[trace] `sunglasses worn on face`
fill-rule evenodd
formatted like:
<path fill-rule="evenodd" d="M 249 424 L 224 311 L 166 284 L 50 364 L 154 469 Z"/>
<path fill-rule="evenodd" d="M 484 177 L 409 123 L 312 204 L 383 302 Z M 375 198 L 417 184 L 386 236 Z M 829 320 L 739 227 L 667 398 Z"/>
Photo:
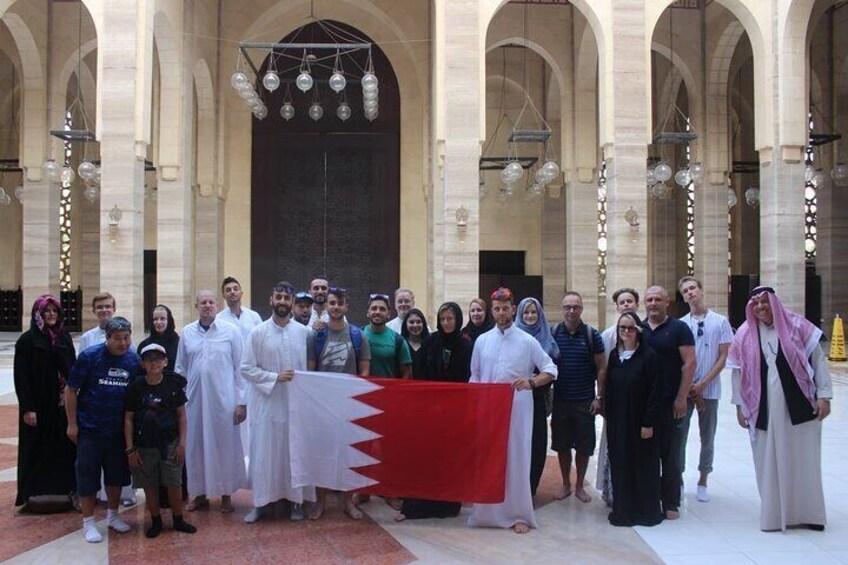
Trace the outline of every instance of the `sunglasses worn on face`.
<path fill-rule="evenodd" d="M 637 329 L 635 325 L 619 325 L 618 327 L 619 331 L 625 332 L 632 331 L 636 331 Z"/>

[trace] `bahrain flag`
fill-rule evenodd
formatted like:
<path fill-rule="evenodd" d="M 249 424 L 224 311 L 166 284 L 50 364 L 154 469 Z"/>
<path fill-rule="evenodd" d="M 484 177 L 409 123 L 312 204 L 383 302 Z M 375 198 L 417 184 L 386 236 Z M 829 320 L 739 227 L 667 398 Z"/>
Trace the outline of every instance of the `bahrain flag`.
<path fill-rule="evenodd" d="M 497 503 L 504 501 L 508 436 L 513 397 L 512 386 L 504 384 L 468 384 L 373 378 L 322 372 L 297 372 L 289 385 L 289 427 L 292 487 L 314 486 L 343 491 L 355 490 L 381 496 L 464 502 Z"/>

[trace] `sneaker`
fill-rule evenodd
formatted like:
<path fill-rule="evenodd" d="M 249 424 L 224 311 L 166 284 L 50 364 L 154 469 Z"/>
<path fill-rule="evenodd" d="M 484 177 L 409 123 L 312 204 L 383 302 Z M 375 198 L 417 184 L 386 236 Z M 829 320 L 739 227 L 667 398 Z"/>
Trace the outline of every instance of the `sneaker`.
<path fill-rule="evenodd" d="M 103 541 L 103 538 L 96 526 L 92 525 L 93 526 L 83 528 L 83 531 L 85 539 L 88 543 L 99 543 Z"/>
<path fill-rule="evenodd" d="M 291 507 L 290 516 L 291 521 L 302 521 L 305 517 L 302 504 L 292 503 Z"/>
<path fill-rule="evenodd" d="M 125 533 L 130 531 L 131 527 L 120 518 L 120 517 L 116 515 L 108 519 L 107 522 L 108 527 L 114 530 L 119 533 Z"/>
<path fill-rule="evenodd" d="M 244 517 L 244 522 L 248 524 L 254 523 L 262 519 L 263 515 L 261 508 L 255 508 Z"/>
<path fill-rule="evenodd" d="M 709 502 L 711 497 L 708 492 L 706 485 L 698 485 L 697 490 L 697 500 L 704 503 Z"/>
<path fill-rule="evenodd" d="M 136 505 L 138 501 L 134 498 L 122 498 L 121 501 L 122 506 L 127 507 L 131 507 Z"/>

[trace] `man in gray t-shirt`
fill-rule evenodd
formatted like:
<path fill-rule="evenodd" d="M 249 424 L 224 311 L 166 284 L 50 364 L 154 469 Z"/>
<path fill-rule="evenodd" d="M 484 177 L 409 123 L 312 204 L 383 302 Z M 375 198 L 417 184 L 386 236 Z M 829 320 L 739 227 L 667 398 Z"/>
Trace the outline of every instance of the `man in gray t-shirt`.
<path fill-rule="evenodd" d="M 360 375 L 365 376 L 369 375 L 371 354 L 368 340 L 358 327 L 345 321 L 348 305 L 345 289 L 331 287 L 327 295 L 326 310 L 330 318 L 325 328 L 312 331 L 307 340 L 307 366 L 310 371 L 320 371 Z M 344 501 L 344 512 L 351 518 L 359 521 L 363 515 L 354 502 L 353 493 L 343 493 Z M 310 519 L 318 520 L 324 512 L 327 489 L 318 488 L 317 493 L 317 501 L 310 515 Z"/>

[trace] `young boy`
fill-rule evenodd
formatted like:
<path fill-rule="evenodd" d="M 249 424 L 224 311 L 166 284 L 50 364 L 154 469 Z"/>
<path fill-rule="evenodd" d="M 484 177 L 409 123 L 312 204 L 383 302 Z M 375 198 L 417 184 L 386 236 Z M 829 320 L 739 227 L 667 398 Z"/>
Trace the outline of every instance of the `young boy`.
<path fill-rule="evenodd" d="M 181 487 L 182 471 L 185 456 L 186 426 L 185 404 L 187 400 L 184 391 L 185 379 L 176 373 L 164 371 L 168 362 L 165 349 L 157 344 L 151 344 L 141 350 L 141 363 L 147 375 L 132 383 L 127 391 L 124 424 L 128 461 L 132 473 L 134 486 L 144 488 L 147 507 L 152 519 L 151 527 L 145 531 L 148 538 L 155 538 L 162 530 L 159 500 L 159 484 L 167 488 L 174 529 L 186 533 L 195 533 L 197 528 L 183 520 Z"/>

